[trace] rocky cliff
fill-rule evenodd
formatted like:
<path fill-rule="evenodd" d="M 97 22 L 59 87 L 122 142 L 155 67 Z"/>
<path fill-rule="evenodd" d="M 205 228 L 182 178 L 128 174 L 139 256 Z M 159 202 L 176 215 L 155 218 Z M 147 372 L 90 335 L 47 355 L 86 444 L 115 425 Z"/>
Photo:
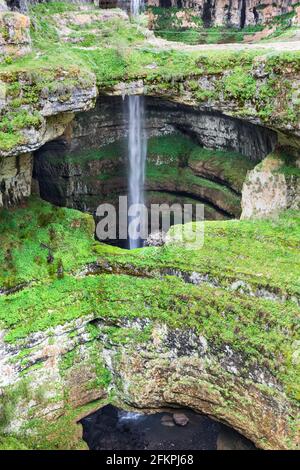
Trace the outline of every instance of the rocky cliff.
<path fill-rule="evenodd" d="M 147 43 L 146 32 L 130 25 L 124 13 L 99 10 L 83 14 L 80 10 L 49 16 L 47 30 L 50 35 L 40 52 L 24 66 L 7 66 L 0 69 L 1 89 L 1 125 L 0 156 L 4 159 L 34 151 L 45 143 L 63 134 L 76 112 L 89 109 L 93 106 L 97 92 L 108 95 L 132 93 L 139 93 L 180 103 L 190 107 L 191 113 L 186 106 L 185 115 L 177 118 L 176 106 L 170 107 L 165 112 L 174 114 L 175 125 L 184 132 L 193 133 L 204 147 L 219 148 L 226 146 L 255 160 L 260 155 L 272 149 L 272 145 L 278 138 L 284 146 L 284 141 L 297 147 L 299 134 L 298 77 L 298 59 L 293 54 L 263 55 L 256 52 L 205 54 L 199 52 L 158 50 L 143 52 L 138 45 Z M 136 49 L 133 54 L 126 49 L 122 55 L 116 54 L 114 46 L 109 50 L 102 44 L 103 38 L 99 21 L 112 27 L 112 42 L 120 29 L 120 21 L 136 43 Z M 46 55 L 54 36 L 60 42 L 61 54 L 65 54 L 66 64 L 60 64 L 61 57 L 49 65 Z M 44 14 L 35 18 L 34 48 L 38 51 L 37 37 L 46 19 Z M 11 187 L 10 177 L 3 178 L 3 187 Z M 272 130 L 258 131 L 252 124 L 257 124 Z M 98 25 L 91 37 L 90 29 L 93 24 Z M 111 73 L 107 74 L 107 63 L 111 63 Z M 81 67 L 75 66 L 76 60 L 86 65 Z M 195 110 L 199 113 L 197 119 L 192 117 Z M 251 129 L 251 140 L 247 134 L 246 129 Z M 165 120 L 165 126 L 170 126 L 170 120 Z M 264 136 L 270 136 L 268 146 Z M 82 27 L 79 35 L 77 28 L 80 23 Z M 241 118 L 238 124 L 233 118 Z"/>
<path fill-rule="evenodd" d="M 242 196 L 242 218 L 257 218 L 277 215 L 282 211 L 289 209 L 300 210 L 300 172 L 299 155 L 294 156 L 279 150 L 271 154 L 252 170 L 248 174 L 243 187 Z"/>
<path fill-rule="evenodd" d="M 129 23 L 123 14 L 96 12 L 82 16 L 82 12 L 56 13 L 48 16 L 36 14 L 32 31 L 33 55 L 0 64 L 1 93 L 0 160 L 1 191 L 0 261 L 0 430 L 32 448 L 73 448 L 78 446 L 78 432 L 71 423 L 90 407 L 117 400 L 128 406 L 155 409 L 166 406 L 186 406 L 207 414 L 235 428 L 263 449 L 299 449 L 299 217 L 298 208 L 299 106 L 299 55 L 297 51 L 269 53 L 265 50 L 220 51 L 166 50 L 167 45 L 150 43 L 144 30 Z M 97 189 L 109 183 L 108 171 L 122 165 L 113 146 L 125 136 L 120 103 L 113 110 L 108 103 L 127 93 L 139 93 L 149 97 L 149 131 L 159 142 L 159 151 L 154 149 L 150 157 L 155 182 L 160 181 L 160 190 L 171 191 L 194 186 L 203 198 L 203 179 L 212 182 L 205 192 L 216 200 L 216 185 L 226 186 L 235 202 L 248 169 L 243 198 L 244 216 L 279 214 L 272 220 L 213 221 L 205 224 L 205 244 L 198 250 L 176 242 L 176 229 L 171 230 L 166 246 L 129 252 L 95 242 L 93 219 L 86 214 L 69 209 L 54 207 L 40 199 L 28 198 L 31 187 L 32 152 L 40 151 L 41 159 L 35 169 L 40 179 L 51 176 L 54 188 L 56 177 L 63 201 L 77 194 L 90 196 L 77 177 L 99 175 Z M 169 139 L 162 152 L 164 139 L 177 134 L 187 139 L 188 151 L 172 153 Z M 99 147 L 97 158 L 80 152 L 88 144 L 92 151 Z M 166 181 L 160 171 L 162 158 L 165 162 Z M 72 157 L 73 161 L 64 160 L 63 152 Z M 274 155 L 260 162 L 271 150 Z M 98 92 L 99 100 L 93 110 Z"/>
<path fill-rule="evenodd" d="M 208 27 L 224 25 L 230 27 L 234 26 L 240 28 L 260 24 L 264 24 L 268 22 L 273 18 L 293 11 L 293 6 L 297 5 L 297 0 L 285 0 L 281 1 L 263 0 L 233 0 L 229 1 L 223 0 L 194 0 L 190 1 L 164 0 L 148 0 L 148 6 L 157 6 L 165 8 L 172 7 L 193 9 L 203 21 L 204 25 Z"/>
<path fill-rule="evenodd" d="M 146 98 L 146 128 L 148 139 L 148 151 L 146 181 L 147 201 L 149 205 L 154 201 L 161 202 L 166 198 L 170 202 L 186 199 L 206 203 L 206 218 L 238 217 L 240 213 L 240 198 L 242 186 L 247 171 L 263 158 L 274 148 L 276 141 L 276 134 L 266 129 L 215 113 L 199 112 L 194 108 L 154 98 Z M 95 213 L 97 206 L 103 202 L 117 203 L 117 196 L 127 194 L 127 144 L 125 139 L 127 135 L 128 123 L 124 113 L 126 107 L 119 97 L 101 97 L 93 110 L 78 114 L 61 138 L 42 147 L 35 154 L 35 177 L 39 180 L 40 195 L 50 202 Z M 233 168 L 229 170 L 231 161 Z"/>
<path fill-rule="evenodd" d="M 0 253 L 6 257 L 5 269 L 1 271 L 0 402 L 1 432 L 16 436 L 34 448 L 78 446 L 78 435 L 69 421 L 85 413 L 81 407 L 119 400 L 125 406 L 151 410 L 173 406 L 191 407 L 233 427 L 263 449 L 298 449 L 299 349 L 296 324 L 299 305 L 299 294 L 297 265 L 299 258 L 296 244 L 299 222 L 296 214 L 282 217 L 276 221 L 251 222 L 247 221 L 231 221 L 206 223 L 206 244 L 198 251 L 173 242 L 170 234 L 168 245 L 160 249 L 148 248 L 141 251 L 129 252 L 95 243 L 93 239 L 93 225 L 87 215 L 71 210 L 55 208 L 39 200 L 31 200 L 27 206 L 4 214 Z M 31 234 L 29 251 L 27 234 L 29 229 Z M 12 252 L 12 243 L 19 247 Z"/>

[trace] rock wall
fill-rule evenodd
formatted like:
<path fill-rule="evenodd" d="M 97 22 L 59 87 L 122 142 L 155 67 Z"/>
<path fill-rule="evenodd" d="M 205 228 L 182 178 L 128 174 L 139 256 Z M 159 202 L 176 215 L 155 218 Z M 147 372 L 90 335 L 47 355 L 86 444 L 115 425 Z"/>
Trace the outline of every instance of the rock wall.
<path fill-rule="evenodd" d="M 229 1 L 225 0 L 148 0 L 148 5 L 152 6 L 186 8 L 192 8 L 202 19 L 205 26 L 218 26 L 223 25 L 243 28 L 247 26 L 266 23 L 276 16 L 284 14 L 293 11 L 293 5 L 298 4 L 297 0 L 285 0 L 281 1 L 265 0 L 233 0 Z"/>
<path fill-rule="evenodd" d="M 0 11 L 0 62 L 6 57 L 14 57 L 24 55 L 30 52 L 31 48 L 31 42 L 29 29 L 30 27 L 30 21 L 28 17 L 16 12 L 12 12 Z"/>
<path fill-rule="evenodd" d="M 79 113 L 62 138 L 47 144 L 35 153 L 35 178 L 39 181 L 40 193 L 43 198 L 53 203 L 94 213 L 99 204 L 104 202 L 117 203 L 117 196 L 127 194 L 127 161 L 126 143 L 120 141 L 127 136 L 128 125 L 126 113 L 126 106 L 119 97 L 101 97 L 97 103 L 96 108 L 86 113 Z M 276 141 L 276 135 L 272 131 L 215 113 L 204 113 L 188 107 L 158 99 L 146 98 L 146 130 L 148 138 L 166 135 L 175 135 L 179 132 L 190 137 L 202 147 L 210 149 L 219 149 L 236 152 L 248 158 L 253 166 L 272 150 Z M 159 176 L 146 178 L 145 188 L 148 193 L 147 202 L 163 202 L 167 194 L 172 194 L 177 201 L 179 194 L 202 201 L 209 205 L 206 210 L 206 218 L 240 217 L 240 186 L 231 182 L 218 170 L 207 162 L 203 165 L 198 162 L 184 164 L 187 170 L 174 167 L 173 175 L 163 175 L 166 171 L 164 158 L 158 156 L 158 161 L 152 162 Z M 185 180 L 184 171 L 192 173 L 195 177 L 192 184 Z M 112 148 L 105 150 L 107 144 L 117 143 L 113 150 L 115 158 L 111 158 Z M 100 149 L 109 153 L 98 158 L 94 152 Z M 241 184 L 245 175 L 241 168 Z M 211 185 L 210 180 L 220 184 Z M 85 156 L 91 150 L 91 157 Z M 185 154 L 186 161 L 190 158 Z"/>
<path fill-rule="evenodd" d="M 294 175 L 289 172 L 284 173 L 284 166 L 285 162 L 279 157 L 281 155 L 271 154 L 260 164 L 250 171 L 244 184 L 242 192 L 242 219 L 267 217 L 277 215 L 282 211 L 289 209 L 300 210 L 300 179 L 299 174 L 300 162 L 299 158 L 294 164 Z"/>
<path fill-rule="evenodd" d="M 255 443 L 259 447 L 266 449 L 288 449 L 289 438 L 292 437 L 292 447 L 296 449 L 297 443 L 288 418 L 297 412 L 286 398 L 279 385 L 266 368 L 253 366 L 248 369 L 243 360 L 243 355 L 235 352 L 225 345 L 215 348 L 202 336 L 197 335 L 192 329 L 181 330 L 169 328 L 163 323 L 155 323 L 150 339 L 144 343 L 136 340 L 146 326 L 151 324 L 146 320 L 93 320 L 87 316 L 46 331 L 32 334 L 18 344 L 8 345 L 4 340 L 5 331 L 0 332 L 0 387 L 3 399 L 6 395 L 14 405 L 9 414 L 4 401 L 0 402 L 0 413 L 7 418 L 6 432 L 17 433 L 32 420 L 50 422 L 62 415 L 67 406 L 76 407 L 106 396 L 111 386 L 121 401 L 136 408 L 154 409 L 168 407 L 189 407 L 198 412 L 207 414 L 233 427 Z M 108 328 L 130 335 L 124 344 L 120 344 L 106 334 Z M 99 371 L 99 364 L 101 373 L 110 378 L 106 387 Z"/>
<path fill-rule="evenodd" d="M 148 136 L 167 134 L 179 130 L 191 135 L 205 148 L 222 149 L 231 150 L 242 154 L 255 162 L 263 159 L 275 146 L 277 139 L 276 133 L 268 129 L 248 123 L 244 121 L 228 117 L 216 112 L 198 111 L 196 107 L 187 106 L 157 98 L 145 97 L 146 113 L 146 131 Z M 76 152 L 85 148 L 96 148 L 115 141 L 127 135 L 127 126 L 126 107 L 120 97 L 108 97 L 100 96 L 95 108 L 87 113 L 79 113 L 74 121 L 66 138 L 70 152 Z"/>
<path fill-rule="evenodd" d="M 4 157 L 0 158 L 0 207 L 2 206 L 7 207 L 16 205 L 21 202 L 24 198 L 29 197 L 31 193 L 31 187 L 32 165 L 33 163 L 32 154 L 28 153 L 13 157 Z"/>

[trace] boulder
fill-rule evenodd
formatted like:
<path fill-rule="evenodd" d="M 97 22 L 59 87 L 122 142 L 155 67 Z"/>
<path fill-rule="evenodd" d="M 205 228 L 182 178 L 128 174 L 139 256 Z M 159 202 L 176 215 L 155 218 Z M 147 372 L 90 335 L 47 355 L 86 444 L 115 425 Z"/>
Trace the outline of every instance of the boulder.
<path fill-rule="evenodd" d="M 174 420 L 173 422 L 172 416 L 168 415 L 164 415 L 161 419 L 161 423 L 163 426 L 170 427 L 174 427 L 175 425 Z"/>
<path fill-rule="evenodd" d="M 181 426 L 185 426 L 189 423 L 189 419 L 185 414 L 181 412 L 178 412 L 173 414 L 173 419 L 176 425 Z"/>

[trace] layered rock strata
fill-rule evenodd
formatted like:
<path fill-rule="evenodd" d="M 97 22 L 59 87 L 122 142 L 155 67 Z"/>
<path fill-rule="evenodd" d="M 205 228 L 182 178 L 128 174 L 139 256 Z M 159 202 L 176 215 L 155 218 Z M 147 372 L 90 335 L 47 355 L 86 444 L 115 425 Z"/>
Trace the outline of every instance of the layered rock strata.
<path fill-rule="evenodd" d="M 285 0 L 281 1 L 263 0 L 234 0 L 230 1 L 220 0 L 179 0 L 148 0 L 148 5 L 152 6 L 186 8 L 191 8 L 201 17 L 205 26 L 232 26 L 240 28 L 260 24 L 264 24 L 268 22 L 273 18 L 293 11 L 293 6 L 297 5 L 297 0 Z"/>

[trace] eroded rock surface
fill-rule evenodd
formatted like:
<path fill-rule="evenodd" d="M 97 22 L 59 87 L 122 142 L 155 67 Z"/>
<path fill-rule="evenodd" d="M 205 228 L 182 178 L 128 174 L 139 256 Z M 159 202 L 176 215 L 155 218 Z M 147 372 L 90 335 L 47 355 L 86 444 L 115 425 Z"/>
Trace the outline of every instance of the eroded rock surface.
<path fill-rule="evenodd" d="M 25 198 L 29 197 L 31 193 L 31 182 L 33 161 L 32 154 L 24 154 L 14 157 L 0 157 L 0 207 L 3 206 L 7 207 L 16 205 Z"/>
<path fill-rule="evenodd" d="M 6 57 L 14 57 L 24 55 L 30 52 L 31 48 L 31 42 L 29 29 L 30 27 L 30 18 L 17 12 L 4 12 L 0 10 L 0 62 Z"/>
<path fill-rule="evenodd" d="M 240 28 L 244 28 L 245 26 L 254 25 L 267 22 L 276 16 L 284 14 L 292 11 L 292 7 L 297 4 L 297 0 L 285 0 L 281 1 L 265 0 L 233 0 L 229 2 L 225 0 L 184 0 L 179 2 L 178 0 L 171 0 L 167 3 L 162 0 L 148 0 L 148 5 L 153 6 L 187 8 L 192 8 L 202 19 L 206 26 L 220 25 L 233 26 Z"/>
<path fill-rule="evenodd" d="M 265 217 L 277 215 L 282 211 L 289 209 L 300 210 L 300 183 L 299 172 L 295 163 L 295 174 L 284 173 L 284 163 L 280 156 L 275 154 L 268 157 L 260 164 L 251 171 L 249 173 L 243 187 L 242 196 L 242 219 Z"/>
<path fill-rule="evenodd" d="M 10 432 L 20 432 L 27 420 L 42 417 L 51 421 L 57 419 L 63 412 L 66 405 L 78 406 L 107 395 L 99 371 L 98 360 L 108 371 L 112 378 L 112 384 L 120 399 L 137 408 L 187 407 L 218 419 L 236 429 L 260 447 L 267 449 L 282 449 L 299 445 L 299 437 L 294 434 L 292 421 L 297 419 L 297 411 L 287 399 L 279 383 L 265 367 L 246 366 L 243 356 L 225 345 L 215 348 L 202 336 L 189 329 L 171 329 L 162 323 L 154 325 L 150 340 L 145 343 L 135 343 L 128 341 L 121 345 L 110 339 L 105 332 L 111 320 L 96 322 L 98 331 L 97 340 L 91 343 L 89 328 L 90 321 L 87 317 L 54 329 L 29 336 L 25 342 L 13 345 L 5 344 L 3 331 L 0 340 L 1 362 L 1 390 L 4 397 L 10 390 L 20 390 L 14 401 L 15 408 L 6 429 Z M 118 327 L 140 332 L 147 322 L 133 322 L 125 319 L 117 323 Z M 26 374 L 26 391 L 22 392 L 21 372 Z M 28 351 L 25 362 L 21 351 Z M 6 412 L 5 405 L 2 401 L 2 413 Z"/>

